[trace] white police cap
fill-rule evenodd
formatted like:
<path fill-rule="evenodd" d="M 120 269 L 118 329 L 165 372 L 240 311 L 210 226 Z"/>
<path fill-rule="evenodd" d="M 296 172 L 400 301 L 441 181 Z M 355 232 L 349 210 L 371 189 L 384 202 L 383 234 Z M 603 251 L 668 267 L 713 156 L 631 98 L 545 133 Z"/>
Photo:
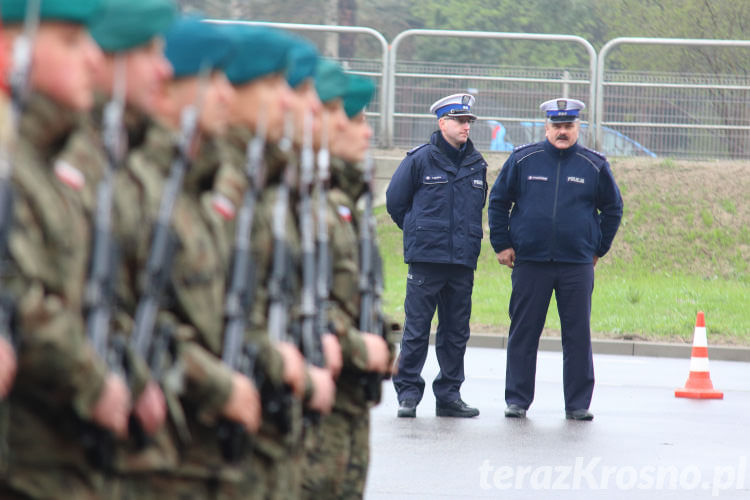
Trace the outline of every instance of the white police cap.
<path fill-rule="evenodd" d="M 540 109 L 545 112 L 548 119 L 554 122 L 572 122 L 579 118 L 579 112 L 585 108 L 585 104 L 580 100 L 564 98 L 558 98 L 546 101 L 540 105 Z"/>
<path fill-rule="evenodd" d="M 435 113 L 438 118 L 440 118 L 446 115 L 453 116 L 466 116 L 476 119 L 476 116 L 470 111 L 475 102 L 475 97 L 470 94 L 460 93 L 448 96 L 438 100 L 430 106 L 430 112 Z"/>

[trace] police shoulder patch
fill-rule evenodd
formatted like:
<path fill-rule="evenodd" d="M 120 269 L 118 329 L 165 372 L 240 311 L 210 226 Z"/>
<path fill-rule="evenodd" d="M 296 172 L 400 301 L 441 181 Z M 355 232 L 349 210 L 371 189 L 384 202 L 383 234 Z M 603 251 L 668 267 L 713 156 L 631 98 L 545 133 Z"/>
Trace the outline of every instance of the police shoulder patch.
<path fill-rule="evenodd" d="M 514 148 L 512 152 L 516 152 L 537 144 L 539 143 L 528 143 L 526 144 L 520 145 Z"/>
<path fill-rule="evenodd" d="M 582 149 L 587 152 L 591 153 L 596 156 L 605 161 L 607 161 L 606 157 L 604 154 L 597 151 L 584 146 L 582 146 Z"/>
<path fill-rule="evenodd" d="M 408 150 L 407 155 L 411 155 L 415 153 L 421 149 L 429 144 L 430 143 L 426 143 L 415 147 L 409 151 Z"/>

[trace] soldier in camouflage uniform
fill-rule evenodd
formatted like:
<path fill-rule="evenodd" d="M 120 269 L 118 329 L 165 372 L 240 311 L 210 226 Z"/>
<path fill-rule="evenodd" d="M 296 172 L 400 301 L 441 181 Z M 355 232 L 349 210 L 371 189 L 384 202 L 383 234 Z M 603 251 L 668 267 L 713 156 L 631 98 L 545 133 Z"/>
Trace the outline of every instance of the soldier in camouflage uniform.
<path fill-rule="evenodd" d="M 142 144 L 155 100 L 161 88 L 171 76 L 171 66 L 164 56 L 162 35 L 176 19 L 176 8 L 172 0 L 108 0 L 91 27 L 92 36 L 104 52 L 104 62 L 95 74 L 97 91 L 94 108 L 88 119 L 84 119 L 59 158 L 83 173 L 87 183 L 82 192 L 85 206 L 93 218 L 100 208 L 96 206 L 96 191 L 108 162 L 102 143 L 105 107 L 115 98 L 124 99 L 122 122 L 117 124 L 124 131 L 123 146 L 135 150 Z M 132 412 L 140 428 L 150 437 L 143 443 L 129 440 L 118 447 L 112 486 L 112 498 L 163 498 L 159 490 L 151 491 L 150 475 L 175 468 L 178 460 L 176 443 L 168 429 L 163 427 L 166 411 L 165 398 L 158 383 L 150 378 L 148 367 L 134 352 L 128 351 L 126 373 L 135 403 Z M 120 285 L 112 329 L 116 334 L 129 334 L 133 328 L 136 291 L 126 265 L 114 273 Z M 118 247 L 130 250 L 131 235 L 119 233 Z M 117 237 L 123 213 L 116 213 L 112 228 L 113 236 Z M 115 83 L 124 89 L 123 96 L 113 97 Z M 177 395 L 171 394 L 174 409 Z M 130 212 L 128 207 L 120 212 Z"/>
<path fill-rule="evenodd" d="M 143 146 L 129 157 L 126 171 L 118 188 L 118 205 L 123 216 L 121 230 L 130 236 L 130 248 L 123 252 L 130 256 L 131 277 L 144 268 L 149 250 L 149 232 L 143 230 L 154 223 L 175 150 L 175 135 L 180 132 L 181 111 L 187 106 L 198 105 L 201 112 L 198 118 L 198 138 L 194 145 L 195 155 L 188 170 L 172 216 L 172 228 L 178 240 L 177 250 L 173 258 L 168 295 L 161 321 L 170 323 L 175 336 L 185 384 L 180 400 L 191 440 L 182 444 L 180 461 L 176 469 L 149 476 L 151 492 L 161 491 L 161 498 L 199 499 L 206 498 L 245 498 L 239 487 L 244 481 L 243 469 L 226 464 L 220 452 L 217 435 L 217 421 L 222 417 L 241 423 L 250 432 L 256 432 L 260 422 L 259 396 L 251 380 L 221 363 L 225 282 L 231 242 L 227 237 L 226 221 L 211 208 L 210 194 L 220 159 L 215 138 L 224 131 L 233 93 L 221 69 L 234 51 L 234 42 L 217 28 L 196 19 L 183 19 L 172 27 L 166 37 L 166 54 L 174 69 L 174 77 L 157 100 L 155 108 L 157 121 L 148 131 Z M 204 64 L 213 70 L 207 77 L 200 74 Z M 142 288 L 144 282 L 134 278 Z"/>
<path fill-rule="evenodd" d="M 319 64 L 316 85 L 328 117 L 322 122 L 328 126 L 329 148 L 332 157 L 330 167 L 330 189 L 327 194 L 328 202 L 328 226 L 333 278 L 330 293 L 331 304 L 330 319 L 338 336 L 343 354 L 344 367 L 337 381 L 337 394 L 333 412 L 322 418 L 317 440 L 308 440 L 305 473 L 305 499 L 355 499 L 363 496 L 369 457 L 369 406 L 361 381 L 366 372 L 386 373 L 390 366 L 389 347 L 381 335 L 359 331 L 359 225 L 361 221 L 356 207 L 357 201 L 365 190 L 362 171 L 357 165 L 363 161 L 373 132 L 365 120 L 364 108 L 374 92 L 374 85 L 366 79 L 345 73 L 337 64 L 330 61 L 323 61 Z"/>
<path fill-rule="evenodd" d="M 13 328 L 19 341 L 17 378 L 9 399 L 11 409 L 8 436 L 10 455 L 7 475 L 0 480 L 1 498 L 59 499 L 62 491 L 70 499 L 106 498 L 103 475 L 89 464 L 82 441 L 85 430 L 94 425 L 120 435 L 126 434 L 130 399 L 128 388 L 120 377 L 108 372 L 105 363 L 97 357 L 85 334 L 82 300 L 88 262 L 91 225 L 82 202 L 82 176 L 56 160 L 76 125 L 78 111 L 85 111 L 93 105 L 93 73 L 101 60 L 101 54 L 85 29 L 99 6 L 99 2 L 82 0 L 76 2 L 48 0 L 41 3 L 40 23 L 35 39 L 30 83 L 32 94 L 22 115 L 14 155 L 14 221 L 10 229 L 8 259 L 1 287 L 14 298 L 16 320 Z M 2 0 L 0 6 L 7 28 L 3 35 L 11 41 L 20 36 L 26 1 Z"/>
<path fill-rule="evenodd" d="M 231 219 L 248 185 L 242 170 L 246 160 L 246 145 L 261 126 L 266 131 L 265 172 L 266 186 L 257 203 L 252 232 L 252 256 L 256 274 L 249 338 L 265 352 L 273 353 L 268 340 L 268 285 L 274 257 L 272 232 L 273 214 L 285 167 L 297 169 L 295 158 L 289 159 L 290 152 L 282 152 L 278 145 L 284 133 L 285 120 L 292 108 L 297 111 L 295 123 L 301 122 L 301 115 L 314 109 L 315 105 L 293 93 L 284 77 L 284 70 L 292 83 L 299 84 L 310 78 L 312 57 L 286 54 L 299 51 L 298 41 L 276 31 L 258 28 L 233 27 L 240 37 L 242 47 L 253 47 L 252 51 L 240 51 L 226 70 L 239 95 L 227 143 L 227 161 L 217 182 L 214 203 Z M 291 430 L 285 434 L 272 415 L 264 414 L 264 420 L 250 465 L 260 479 L 254 498 L 299 498 L 301 437 L 301 405 L 297 402 L 292 405 L 293 422 Z M 283 371 L 266 368 L 265 372 L 277 388 L 281 380 L 291 387 L 296 396 L 308 400 L 308 406 L 324 412 L 330 411 L 333 385 L 327 372 L 313 367 L 305 369 L 297 346 L 285 339 L 275 344 L 283 359 Z M 299 246 L 294 214 L 294 202 L 287 207 L 287 240 L 294 263 L 289 270 L 296 284 L 299 280 Z M 274 356 L 261 356 L 264 365 L 268 365 Z M 300 137 L 292 131 L 291 141 L 299 142 Z M 292 291 L 298 298 L 298 285 L 292 284 Z M 295 127 L 298 133 L 302 133 L 301 127 Z M 289 311 L 292 319 L 296 313 Z"/>

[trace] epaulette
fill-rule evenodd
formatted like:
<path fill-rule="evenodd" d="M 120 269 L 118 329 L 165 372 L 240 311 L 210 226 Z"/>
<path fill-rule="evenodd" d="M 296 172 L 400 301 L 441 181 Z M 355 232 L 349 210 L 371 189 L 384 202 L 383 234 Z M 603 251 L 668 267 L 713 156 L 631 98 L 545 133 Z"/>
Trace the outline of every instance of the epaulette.
<path fill-rule="evenodd" d="M 418 151 L 429 144 L 430 143 L 426 143 L 415 147 L 409 151 L 408 150 L 407 155 L 411 155 Z"/>
<path fill-rule="evenodd" d="M 514 148 L 512 152 L 516 152 L 528 147 L 538 144 L 539 143 L 528 143 L 526 144 L 520 145 Z"/>
<path fill-rule="evenodd" d="M 605 161 L 607 161 L 607 159 L 605 155 L 597 151 L 584 146 L 581 146 L 583 150 L 584 150 L 593 154 Z"/>

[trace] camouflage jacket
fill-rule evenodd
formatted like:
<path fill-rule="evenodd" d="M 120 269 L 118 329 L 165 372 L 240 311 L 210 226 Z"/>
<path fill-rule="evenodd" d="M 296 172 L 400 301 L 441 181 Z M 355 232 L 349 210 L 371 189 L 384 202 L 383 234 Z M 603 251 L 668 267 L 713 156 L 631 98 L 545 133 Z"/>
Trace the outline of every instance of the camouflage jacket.
<path fill-rule="evenodd" d="M 181 399 L 192 440 L 185 448 L 178 474 L 196 477 L 217 477 L 224 480 L 240 480 L 239 472 L 225 464 L 219 450 L 215 424 L 232 391 L 231 370 L 221 362 L 223 326 L 223 305 L 230 243 L 224 221 L 211 207 L 211 189 L 220 159 L 214 140 L 204 140 L 185 177 L 183 188 L 176 202 L 172 216 L 172 228 L 178 240 L 177 250 L 172 259 L 170 283 L 166 295 L 162 300 L 161 324 L 169 323 L 178 341 L 178 354 L 184 373 L 184 388 Z M 155 124 L 148 131 L 143 146 L 129 156 L 127 168 L 118 179 L 117 204 L 123 233 L 130 236 L 124 249 L 126 273 L 125 280 L 132 282 L 131 289 L 142 290 L 152 234 L 147 228 L 152 228 L 158 211 L 164 186 L 171 166 L 175 149 L 175 134 L 163 125 Z"/>
<path fill-rule="evenodd" d="M 287 163 L 287 158 L 274 144 L 267 144 L 265 158 L 265 171 L 266 185 L 260 197 L 257 201 L 251 234 L 251 256 L 256 269 L 255 276 L 254 299 L 250 315 L 249 338 L 262 348 L 259 360 L 264 366 L 264 372 L 269 374 L 277 386 L 282 383 L 283 365 L 269 339 L 268 324 L 269 300 L 268 288 L 274 256 L 272 227 L 274 207 L 279 193 L 281 175 Z M 247 183 L 242 170 L 245 164 L 245 146 L 252 136 L 249 131 L 233 127 L 227 138 L 227 164 L 220 175 L 216 190 L 231 201 L 238 208 Z M 293 408 L 293 427 L 290 433 L 283 435 L 272 419 L 265 416 L 256 443 L 256 450 L 276 460 L 285 455 L 286 451 L 300 442 L 301 424 L 301 406 L 295 401 Z M 295 214 L 295 195 L 292 191 L 286 219 L 286 232 L 290 263 L 290 287 L 293 293 L 292 304 L 288 317 L 290 330 L 298 326 L 298 315 L 300 272 L 300 246 Z"/>
<path fill-rule="evenodd" d="M 85 179 L 85 187 L 80 191 L 84 206 L 92 222 L 97 214 L 96 195 L 98 185 L 108 164 L 102 141 L 101 118 L 106 101 L 99 95 L 92 113 L 84 118 L 70 138 L 60 155 L 59 159 L 81 171 Z M 116 280 L 115 300 L 110 335 L 129 335 L 132 331 L 136 297 L 138 293 L 132 279 L 127 279 L 134 273 L 128 265 L 138 261 L 136 256 L 122 252 L 122 248 L 132 251 L 135 238 L 131 232 L 125 230 L 125 222 L 130 220 L 131 207 L 118 206 L 113 199 L 112 237 L 117 248 L 115 255 L 118 259 L 114 263 L 113 275 Z M 163 429 L 148 440 L 146 448 L 135 446 L 134 442 L 119 443 L 116 467 L 122 471 L 162 470 L 174 468 L 177 462 L 177 448 L 167 429 Z M 145 361 L 127 348 L 125 364 L 127 368 L 125 372 L 134 402 L 138 399 L 151 376 Z M 142 144 L 149 117 L 127 106 L 123 118 L 123 127 L 128 145 L 134 149 Z M 174 410 L 176 395 L 169 393 L 169 387 L 162 383 L 167 398 Z M 115 177 L 114 188 L 116 194 L 123 179 L 122 172 L 118 172 L 120 184 Z M 118 165 L 119 170 L 125 165 Z"/>
<path fill-rule="evenodd" d="M 329 219 L 328 223 L 332 268 L 331 309 L 330 316 L 341 345 L 344 364 L 344 369 L 337 382 L 336 410 L 355 415 L 366 413 L 369 409 L 361 379 L 367 367 L 367 351 L 359 328 L 360 306 L 360 291 L 359 287 L 360 275 L 360 232 L 361 215 L 357 207 L 357 201 L 365 191 L 362 170 L 337 158 L 331 158 L 331 187 L 328 193 Z"/>
<path fill-rule="evenodd" d="M 88 469 L 81 444 L 78 421 L 88 421 L 102 389 L 107 370 L 86 339 L 82 302 L 88 264 L 91 229 L 82 198 L 85 179 L 79 170 L 58 158 L 77 124 L 78 116 L 43 95 L 32 95 L 21 119 L 13 176 L 14 192 L 14 219 L 9 238 L 9 258 L 2 280 L 2 288 L 10 292 L 15 301 L 16 320 L 15 330 L 20 342 L 18 351 L 19 363 L 14 389 L 10 397 L 11 415 L 8 439 L 11 452 L 10 481 L 23 490 L 27 487 L 23 473 L 12 470 L 17 463 L 25 467 L 38 463 L 73 467 L 83 471 Z M 60 491 L 49 491 L 53 496 Z M 60 487 L 51 483 L 50 488 Z M 37 484 L 33 488 L 45 488 Z"/>

